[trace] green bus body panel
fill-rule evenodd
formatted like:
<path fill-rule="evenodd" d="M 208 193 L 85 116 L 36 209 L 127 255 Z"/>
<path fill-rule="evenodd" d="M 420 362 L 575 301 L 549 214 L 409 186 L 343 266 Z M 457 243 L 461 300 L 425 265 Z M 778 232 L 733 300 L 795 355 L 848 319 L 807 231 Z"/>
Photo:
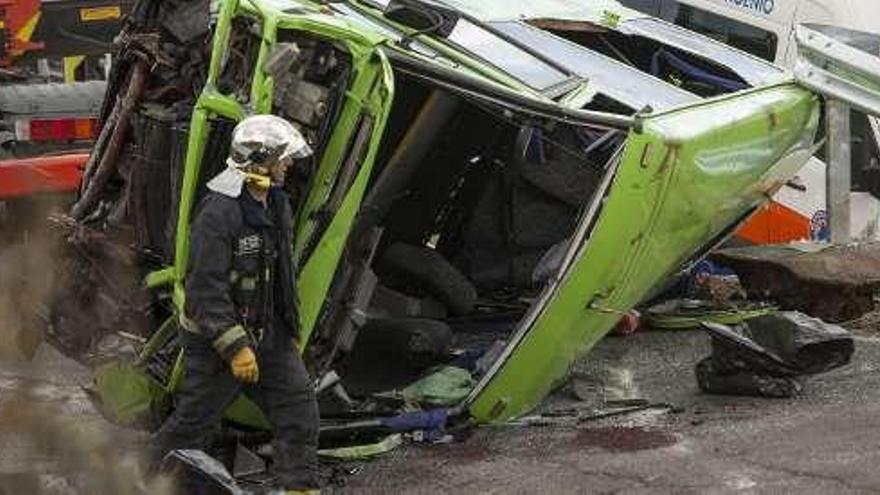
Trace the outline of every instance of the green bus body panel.
<path fill-rule="evenodd" d="M 213 118 L 221 117 L 237 121 L 252 113 L 267 113 L 271 111 L 273 80 L 262 71 L 262 62 L 276 41 L 278 29 L 296 30 L 327 38 L 348 51 L 352 58 L 353 78 L 332 135 L 321 159 L 316 178 L 306 200 L 295 237 L 303 242 L 318 228 L 312 219 L 330 196 L 341 165 L 362 116 L 369 116 L 373 123 L 366 153 L 358 166 L 356 175 L 298 277 L 301 322 L 300 351 L 313 331 L 365 192 L 390 110 L 394 92 L 392 70 L 385 56 L 376 48 L 383 39 L 374 33 L 366 32 L 345 21 L 318 14 L 286 15 L 270 9 L 255 10 L 249 3 L 229 0 L 222 3 L 215 35 L 207 84 L 199 98 L 191 119 L 178 216 L 174 266 L 153 273 L 147 280 L 153 288 L 173 281 L 172 297 L 178 312 L 182 312 L 184 304 L 183 284 L 188 260 L 190 227 L 202 161 Z M 249 15 L 260 20 L 262 41 L 252 82 L 252 90 L 247 108 L 230 96 L 219 93 L 215 90 L 229 38 L 231 19 L 237 15 Z M 257 407 L 243 396 L 227 409 L 226 417 L 240 424 L 260 428 L 269 426 Z M 301 254 L 302 243 L 293 246 Z M 173 372 L 179 375 L 181 362 Z"/>
<path fill-rule="evenodd" d="M 262 29 L 262 41 L 252 85 L 251 104 L 257 114 L 271 111 L 273 80 L 262 71 L 262 63 L 277 38 L 277 29 L 297 30 L 333 40 L 349 52 L 353 63 L 353 81 L 345 97 L 345 101 L 332 135 L 322 157 L 314 184 L 307 198 L 297 229 L 297 253 L 301 252 L 302 244 L 315 230 L 314 213 L 320 209 L 330 194 L 339 168 L 345 159 L 348 145 L 362 115 L 369 115 L 373 121 L 372 134 L 365 157 L 360 164 L 356 177 L 322 236 L 313 254 L 306 262 L 298 279 L 302 321 L 302 342 L 306 341 L 313 330 L 368 181 L 393 99 L 393 82 L 391 66 L 383 55 L 376 47 L 383 39 L 374 33 L 365 32 L 350 23 L 324 15 L 286 15 L 270 9 L 255 11 L 250 4 L 233 0 L 223 2 L 215 36 L 208 81 L 191 119 L 176 237 L 173 298 L 179 312 L 184 307 L 183 284 L 189 250 L 189 232 L 201 163 L 210 129 L 210 118 L 217 116 L 237 120 L 244 118 L 247 113 L 242 105 L 229 96 L 220 94 L 214 89 L 228 41 L 232 16 L 245 14 L 260 17 Z M 168 275 L 156 275 L 153 280 L 168 281 Z"/>
<path fill-rule="evenodd" d="M 374 122 L 367 152 L 352 184 L 314 251 L 300 273 L 298 281 L 301 325 L 300 336 L 301 351 L 314 329 L 347 241 L 349 232 L 357 215 L 371 175 L 375 159 L 390 111 L 394 90 L 390 64 L 378 50 L 370 61 L 371 71 L 364 67 L 364 73 L 370 75 L 371 83 L 378 83 L 363 101 L 363 105 L 356 99 L 346 106 L 371 116 Z M 349 140 L 355 139 L 360 112 L 343 128 L 337 128 L 333 139 L 342 134 L 347 139 L 339 142 L 338 161 L 333 167 L 338 170 L 340 163 L 346 158 L 345 153 Z M 298 230 L 297 235 L 304 236 L 311 231 L 312 225 L 308 224 Z M 329 189 L 319 191 L 324 199 L 331 193 Z M 310 205 L 308 201 L 304 214 L 308 214 Z M 312 188 L 313 193 L 320 188 Z"/>
<path fill-rule="evenodd" d="M 541 314 L 497 372 L 487 377 L 470 404 L 470 413 L 477 422 L 503 422 L 532 410 L 569 372 L 577 359 L 586 354 L 616 323 L 623 312 L 636 305 L 702 247 L 767 199 L 808 160 L 818 123 L 819 105 L 815 96 L 791 83 L 737 94 L 645 118 L 641 133 L 630 133 L 622 158 L 622 162 L 592 232 Z"/>

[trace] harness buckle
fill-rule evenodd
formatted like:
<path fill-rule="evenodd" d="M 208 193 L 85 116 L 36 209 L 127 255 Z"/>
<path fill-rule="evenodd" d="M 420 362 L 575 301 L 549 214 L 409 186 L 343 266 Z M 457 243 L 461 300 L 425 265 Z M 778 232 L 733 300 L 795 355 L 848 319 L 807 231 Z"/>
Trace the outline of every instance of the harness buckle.
<path fill-rule="evenodd" d="M 251 339 L 255 345 L 259 345 L 262 341 L 264 336 L 264 330 L 262 327 L 254 329 L 247 331 L 250 335 Z"/>

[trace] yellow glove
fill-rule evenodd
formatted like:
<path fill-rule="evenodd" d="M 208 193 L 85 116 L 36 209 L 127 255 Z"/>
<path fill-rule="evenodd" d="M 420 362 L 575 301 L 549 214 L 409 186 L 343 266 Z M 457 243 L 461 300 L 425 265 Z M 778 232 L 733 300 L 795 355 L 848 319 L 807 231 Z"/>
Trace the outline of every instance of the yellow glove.
<path fill-rule="evenodd" d="M 259 378 L 259 369 L 257 363 L 256 356 L 253 350 L 249 346 L 241 349 L 233 356 L 230 362 L 231 371 L 236 380 L 245 383 L 256 383 Z"/>

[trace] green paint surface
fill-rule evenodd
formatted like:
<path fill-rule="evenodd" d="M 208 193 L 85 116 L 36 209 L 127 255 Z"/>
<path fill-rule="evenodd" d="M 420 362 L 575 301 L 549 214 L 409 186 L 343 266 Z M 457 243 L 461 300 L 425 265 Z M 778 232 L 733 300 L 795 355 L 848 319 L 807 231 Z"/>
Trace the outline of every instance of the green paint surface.
<path fill-rule="evenodd" d="M 695 106 L 645 118 L 642 133 L 629 136 L 619 170 L 588 241 L 531 329 L 495 375 L 485 380 L 469 408 L 475 420 L 483 422 L 503 422 L 530 411 L 557 384 L 565 378 L 577 359 L 585 355 L 616 323 L 622 312 L 638 303 L 707 242 L 733 224 L 750 209 L 765 202 L 782 183 L 797 172 L 813 151 L 811 147 L 818 123 L 819 108 L 816 96 L 793 85 L 783 85 L 701 103 Z"/>

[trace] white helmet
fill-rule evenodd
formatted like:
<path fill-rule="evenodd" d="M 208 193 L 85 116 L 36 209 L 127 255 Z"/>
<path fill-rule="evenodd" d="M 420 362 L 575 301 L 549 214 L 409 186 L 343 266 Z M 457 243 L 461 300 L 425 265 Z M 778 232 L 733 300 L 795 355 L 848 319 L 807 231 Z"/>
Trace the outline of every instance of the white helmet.
<path fill-rule="evenodd" d="M 312 152 L 303 135 L 289 121 L 277 116 L 269 114 L 248 117 L 242 120 L 233 130 L 228 165 L 238 168 L 246 168 L 252 166 L 258 166 L 273 160 L 287 158 L 304 158 L 310 156 Z"/>
<path fill-rule="evenodd" d="M 243 119 L 233 130 L 229 156 L 226 169 L 208 182 L 207 187 L 212 190 L 231 197 L 238 197 L 245 182 L 250 180 L 260 187 L 268 188 L 271 182 L 264 167 L 275 160 L 289 158 L 304 158 L 311 155 L 312 151 L 301 132 L 283 118 L 273 115 L 257 115 Z"/>

